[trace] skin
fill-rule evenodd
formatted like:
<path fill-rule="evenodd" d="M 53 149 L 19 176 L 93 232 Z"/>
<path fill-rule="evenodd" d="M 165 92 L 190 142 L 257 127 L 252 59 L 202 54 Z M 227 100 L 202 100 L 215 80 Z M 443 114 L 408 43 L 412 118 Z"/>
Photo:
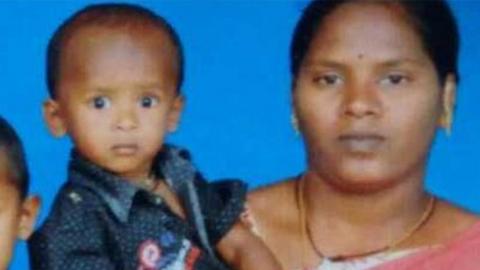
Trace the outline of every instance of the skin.
<path fill-rule="evenodd" d="M 315 243 L 326 256 L 356 254 L 380 248 L 399 238 L 420 219 L 427 206 L 429 195 L 424 191 L 423 182 L 430 145 L 438 127 L 445 127 L 453 109 L 455 92 L 455 81 L 452 75 L 448 76 L 445 83 L 441 84 L 432 61 L 424 50 L 419 38 L 399 6 L 363 2 L 342 4 L 327 17 L 313 39 L 295 82 L 293 94 L 294 106 L 308 153 L 308 171 L 303 175 L 306 212 Z M 302 261 L 302 242 L 295 191 L 297 181 L 292 179 L 253 192 L 248 200 L 262 237 L 286 269 L 317 265 L 321 260 L 308 244 Z M 449 240 L 476 222 L 478 218 L 439 200 L 428 223 L 396 248 L 402 249 L 439 244 Z M 280 213 L 272 213 L 271 204 L 281 209 Z M 453 218 L 459 222 L 454 225 L 448 223 Z"/>
<path fill-rule="evenodd" d="M 58 86 L 58 99 L 46 101 L 45 107 L 46 117 L 53 134 L 59 136 L 68 133 L 79 152 L 93 162 L 117 174 L 133 181 L 144 179 L 149 175 L 152 161 L 162 146 L 165 135 L 176 128 L 182 107 L 182 98 L 175 93 L 176 81 L 176 72 L 174 62 L 174 48 L 164 33 L 147 29 L 128 32 L 97 27 L 89 27 L 82 29 L 66 43 L 62 60 L 62 69 Z"/>
<path fill-rule="evenodd" d="M 405 176 L 421 178 L 429 147 L 442 111 L 442 100 L 441 89 L 433 64 L 421 48 L 418 38 L 406 21 L 393 17 L 402 11 L 380 6 L 373 7 L 362 14 L 353 12 L 345 7 L 338 10 L 335 14 L 352 16 L 349 20 L 341 24 L 335 22 L 336 17 L 328 17 L 322 30 L 312 41 L 311 48 L 302 65 L 297 79 L 294 94 L 295 107 L 302 129 L 302 133 L 308 146 L 308 155 L 310 166 L 315 174 L 337 188 L 349 189 L 353 192 L 382 189 L 403 180 Z M 381 24 L 372 19 L 381 19 Z M 389 23 L 389 19 L 397 20 Z"/>
<path fill-rule="evenodd" d="M 14 185 L 12 180 L 9 175 L 4 154 L 0 152 L 0 251 L 0 270 L 5 270 L 7 269 L 12 256 L 15 243 L 17 239 L 26 240 L 31 234 L 39 206 L 39 199 L 35 197 L 32 197 L 22 200 L 18 188 Z"/>
<path fill-rule="evenodd" d="M 154 157 L 162 147 L 165 136 L 176 128 L 183 105 L 182 97 L 176 94 L 177 76 L 175 49 L 165 32 L 145 27 L 137 27 L 129 30 L 100 27 L 83 27 L 65 44 L 62 60 L 62 68 L 58 85 L 58 98 L 49 100 L 44 105 L 44 115 L 53 135 L 61 136 L 67 133 L 71 138 L 77 150 L 85 157 L 96 164 L 135 183 L 148 177 Z M 280 267 L 263 243 L 239 222 L 217 243 L 217 250 L 226 262 L 238 269 L 272 269 L 276 270 Z M 185 219 L 185 214 L 178 197 L 164 182 L 162 180 L 153 192 L 163 197 L 173 212 Z"/>

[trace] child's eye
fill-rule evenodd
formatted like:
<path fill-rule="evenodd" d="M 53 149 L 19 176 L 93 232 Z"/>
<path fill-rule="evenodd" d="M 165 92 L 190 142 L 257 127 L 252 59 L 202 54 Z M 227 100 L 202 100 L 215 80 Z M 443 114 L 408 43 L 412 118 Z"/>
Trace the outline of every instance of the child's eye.
<path fill-rule="evenodd" d="M 98 96 L 100 97 L 94 97 L 90 102 L 92 107 L 96 109 L 104 109 L 110 107 L 111 103 L 111 102 L 108 98 L 103 96 Z"/>
<path fill-rule="evenodd" d="M 143 108 L 150 108 L 158 104 L 159 100 L 158 98 L 151 96 L 144 96 L 146 97 L 142 97 L 140 101 L 140 106 Z"/>

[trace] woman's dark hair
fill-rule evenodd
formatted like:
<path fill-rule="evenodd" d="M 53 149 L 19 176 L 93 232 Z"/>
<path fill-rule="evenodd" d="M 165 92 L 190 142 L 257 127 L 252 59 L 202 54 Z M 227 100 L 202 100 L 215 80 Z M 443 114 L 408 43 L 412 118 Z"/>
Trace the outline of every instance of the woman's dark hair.
<path fill-rule="evenodd" d="M 4 156 L 6 162 L 5 166 L 8 174 L 8 178 L 17 186 L 20 192 L 22 198 L 25 198 L 28 192 L 29 182 L 29 175 L 27 165 L 26 163 L 24 150 L 21 142 L 18 136 L 12 127 L 5 119 L 0 116 L 0 155 Z"/>
<path fill-rule="evenodd" d="M 425 50 L 433 62 L 442 84 L 449 73 L 454 74 L 458 81 L 459 77 L 457 68 L 459 45 L 459 34 L 457 24 L 454 16 L 448 4 L 443 0 L 424 0 L 420 1 L 406 0 L 379 0 L 371 2 L 388 4 L 399 5 L 406 11 L 410 21 L 420 37 Z M 294 79 L 296 78 L 305 56 L 316 33 L 322 24 L 325 18 L 341 5 L 356 0 L 313 0 L 305 9 L 294 31 L 290 49 L 291 73 Z"/>
<path fill-rule="evenodd" d="M 179 37 L 172 26 L 162 17 L 150 10 L 135 4 L 116 3 L 91 4 L 80 10 L 64 21 L 51 38 L 48 45 L 46 62 L 47 74 L 47 84 L 50 97 L 54 99 L 57 94 L 57 85 L 61 68 L 61 58 L 65 43 L 81 29 L 90 26 L 99 26 L 115 28 L 128 27 L 131 25 L 138 25 L 152 27 L 166 33 L 176 50 L 177 69 L 177 93 L 179 93 L 183 82 L 184 72 L 184 61 L 183 48 Z"/>

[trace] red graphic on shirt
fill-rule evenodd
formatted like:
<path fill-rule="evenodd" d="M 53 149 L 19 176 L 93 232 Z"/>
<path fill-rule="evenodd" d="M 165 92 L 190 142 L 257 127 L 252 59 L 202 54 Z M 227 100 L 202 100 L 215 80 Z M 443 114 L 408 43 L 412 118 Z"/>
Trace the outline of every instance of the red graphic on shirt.
<path fill-rule="evenodd" d="M 199 257 L 201 252 L 200 253 L 200 249 L 196 247 L 192 247 L 189 251 L 186 257 L 185 262 L 185 270 L 191 270 L 195 269 L 193 267 L 195 263 Z"/>
<path fill-rule="evenodd" d="M 138 250 L 138 257 L 140 264 L 138 270 L 151 270 L 156 269 L 156 267 L 161 258 L 161 249 L 157 243 L 155 241 L 151 240 L 145 240 L 140 246 Z"/>

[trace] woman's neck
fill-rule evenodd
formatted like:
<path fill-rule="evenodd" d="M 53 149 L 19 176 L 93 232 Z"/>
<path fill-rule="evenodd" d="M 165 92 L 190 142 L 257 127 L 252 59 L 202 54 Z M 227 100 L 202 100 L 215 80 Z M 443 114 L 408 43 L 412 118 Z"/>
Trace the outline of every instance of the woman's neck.
<path fill-rule="evenodd" d="M 406 234 L 424 215 L 429 203 L 429 195 L 423 190 L 423 173 L 413 175 L 406 179 L 387 189 L 370 193 L 358 193 L 346 192 L 331 185 L 314 173 L 310 172 L 303 177 L 303 197 L 305 208 L 306 224 L 311 232 L 311 240 L 321 249 L 323 254 L 327 256 L 345 255 L 366 252 L 390 245 Z"/>

